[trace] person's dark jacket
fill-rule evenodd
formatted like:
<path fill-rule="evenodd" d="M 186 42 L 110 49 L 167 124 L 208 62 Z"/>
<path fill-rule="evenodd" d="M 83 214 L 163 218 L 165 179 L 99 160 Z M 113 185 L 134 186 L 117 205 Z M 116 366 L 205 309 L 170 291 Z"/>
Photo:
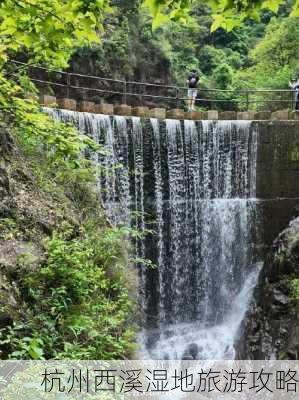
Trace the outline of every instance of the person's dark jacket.
<path fill-rule="evenodd" d="M 188 85 L 190 89 L 198 88 L 197 87 L 197 86 L 199 79 L 198 74 L 195 72 L 191 72 L 189 76 L 188 77 Z"/>

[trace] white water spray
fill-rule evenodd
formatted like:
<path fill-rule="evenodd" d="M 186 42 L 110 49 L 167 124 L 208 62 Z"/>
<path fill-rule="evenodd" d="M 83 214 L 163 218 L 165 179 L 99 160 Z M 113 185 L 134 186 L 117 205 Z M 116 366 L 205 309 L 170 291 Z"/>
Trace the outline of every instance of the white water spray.
<path fill-rule="evenodd" d="M 155 231 L 155 235 L 135 245 L 138 257 L 148 257 L 159 266 L 157 270 L 146 270 L 143 266 L 140 275 L 140 302 L 144 317 L 144 325 L 139 337 L 141 358 L 194 358 L 211 359 L 234 358 L 233 344 L 257 278 L 259 268 L 254 266 L 253 235 L 255 224 L 255 208 L 256 154 L 257 133 L 249 121 L 204 121 L 200 122 L 171 120 L 161 121 L 136 118 L 114 117 L 60 110 L 54 111 L 47 109 L 48 113 L 59 119 L 73 123 L 107 150 L 107 156 L 92 157 L 102 166 L 99 182 L 102 191 L 103 201 L 110 219 L 115 223 L 131 224 L 142 230 L 149 228 Z M 137 211 L 140 215 L 137 224 L 130 216 Z"/>

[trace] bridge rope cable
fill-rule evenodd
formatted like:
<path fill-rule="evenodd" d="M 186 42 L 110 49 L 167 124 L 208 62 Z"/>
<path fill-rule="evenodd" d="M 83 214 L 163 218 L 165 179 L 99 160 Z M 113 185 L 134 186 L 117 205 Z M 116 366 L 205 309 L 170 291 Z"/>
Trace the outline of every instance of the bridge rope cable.
<path fill-rule="evenodd" d="M 34 82 L 40 84 L 66 88 L 67 92 L 71 89 L 76 90 L 89 91 L 102 94 L 126 96 L 144 98 L 161 99 L 179 102 L 190 100 L 187 96 L 180 96 L 181 91 L 187 92 L 188 88 L 180 86 L 156 84 L 154 83 L 120 80 L 76 73 L 57 70 L 33 64 L 10 59 L 6 63 L 22 67 L 25 69 L 33 68 L 41 71 L 45 71 L 47 74 L 54 73 L 67 77 L 67 82 L 65 83 L 54 81 L 47 79 L 38 79 L 34 77 L 29 78 Z M 271 103 L 292 103 L 294 90 L 290 89 L 214 89 L 198 88 L 199 93 L 210 93 L 219 94 L 232 93 L 235 95 L 231 98 L 197 98 L 196 102 L 211 102 L 220 103 L 222 102 L 242 104 L 249 104 L 270 102 Z M 103 89 L 89 86 L 83 86 L 71 83 L 71 77 L 96 80 L 100 82 L 116 84 L 122 84 L 122 90 L 113 90 L 106 88 Z M 157 88 L 171 90 L 175 90 L 175 96 L 151 94 L 139 91 L 138 93 L 128 90 L 129 85 L 135 85 L 144 88 Z M 249 95 L 258 95 L 267 93 L 273 93 L 283 95 L 288 94 L 290 95 L 288 99 L 283 98 L 279 99 L 269 99 L 249 98 Z M 12 76 L 19 77 L 16 73 L 11 73 Z M 235 97 L 239 95 L 243 97 L 245 95 L 245 99 Z"/>

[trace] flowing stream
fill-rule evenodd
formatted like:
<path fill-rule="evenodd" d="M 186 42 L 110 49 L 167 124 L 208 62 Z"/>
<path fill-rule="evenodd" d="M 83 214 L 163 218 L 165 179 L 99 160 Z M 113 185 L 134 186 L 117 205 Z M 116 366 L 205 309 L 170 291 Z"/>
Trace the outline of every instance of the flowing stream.
<path fill-rule="evenodd" d="M 135 117 L 107 116 L 61 110 L 45 110 L 55 118 L 73 123 L 82 131 L 104 146 L 107 151 L 107 155 L 92 156 L 102 166 L 99 181 L 103 196 L 103 201 L 109 217 L 114 224 L 127 224 L 146 233 L 144 239 L 134 244 L 138 257 L 151 260 L 158 267 L 154 269 L 139 265 L 140 285 L 139 289 L 141 330 L 139 336 L 140 358 L 167 359 L 231 359 L 235 357 L 233 344 L 256 282 L 261 265 L 255 261 L 254 247 L 256 218 L 255 195 L 257 140 L 257 133 L 249 121 L 190 121 L 143 119 Z"/>

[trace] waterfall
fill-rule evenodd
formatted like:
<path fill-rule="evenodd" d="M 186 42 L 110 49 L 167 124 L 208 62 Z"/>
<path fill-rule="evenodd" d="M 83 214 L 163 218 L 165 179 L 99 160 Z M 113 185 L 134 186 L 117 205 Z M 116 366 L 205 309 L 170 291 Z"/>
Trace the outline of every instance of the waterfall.
<path fill-rule="evenodd" d="M 257 133 L 250 121 L 189 121 L 145 119 L 107 116 L 61 110 L 45 110 L 59 120 L 71 122 L 103 146 L 107 153 L 94 160 L 101 165 L 98 182 L 102 192 L 103 203 L 113 224 L 128 224 L 145 232 L 150 229 L 154 232 L 135 244 L 137 256 L 151 260 L 158 267 L 152 270 L 140 265 L 140 301 L 142 320 L 142 328 L 139 337 L 140 357 L 155 358 L 234 358 L 233 343 L 256 281 L 260 266 L 255 263 L 254 246 Z"/>

